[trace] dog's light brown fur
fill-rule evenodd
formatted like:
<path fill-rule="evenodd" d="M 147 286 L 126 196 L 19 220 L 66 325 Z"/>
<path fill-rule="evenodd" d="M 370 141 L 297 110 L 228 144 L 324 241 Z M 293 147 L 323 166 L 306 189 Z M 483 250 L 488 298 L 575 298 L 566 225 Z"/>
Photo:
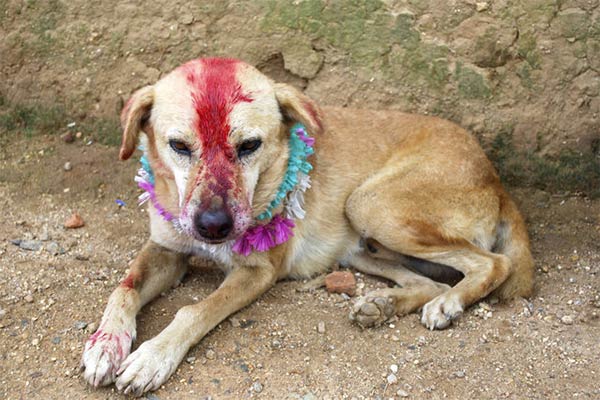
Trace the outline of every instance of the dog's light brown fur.
<path fill-rule="evenodd" d="M 103 348 L 111 349 L 110 340 L 86 349 L 83 359 L 87 380 L 94 385 L 107 384 L 115 380 L 119 389 L 138 394 L 157 388 L 169 377 L 190 348 L 223 319 L 255 300 L 279 279 L 287 277 L 305 277 L 324 272 L 335 262 L 342 262 L 365 272 L 393 280 L 402 287 L 374 292 L 358 300 L 350 316 L 362 326 L 378 325 L 394 314 L 405 314 L 423 308 L 422 321 L 427 328 L 444 328 L 469 305 L 493 292 L 503 299 L 530 295 L 533 284 L 533 266 L 525 225 L 515 205 L 503 188 L 493 167 L 474 138 L 456 125 L 438 118 L 387 111 L 355 110 L 340 108 L 320 108 L 308 98 L 289 86 L 272 82 L 251 67 L 241 63 L 237 76 L 243 88 L 251 87 L 262 96 L 274 96 L 279 107 L 267 113 L 251 110 L 232 117 L 244 124 L 267 127 L 262 138 L 264 150 L 244 174 L 259 174 L 255 184 L 247 183 L 252 193 L 252 216 L 259 215 L 275 193 L 284 173 L 287 160 L 287 137 L 290 126 L 296 122 L 302 122 L 316 139 L 311 188 L 306 194 L 306 220 L 297 220 L 293 239 L 265 253 L 254 253 L 246 258 L 223 250 L 211 253 L 198 241 L 178 234 L 150 208 L 152 237 L 135 262 L 127 287 L 120 286 L 112 295 L 100 327 L 115 334 L 135 332 L 135 315 L 142 305 L 180 278 L 184 272 L 183 259 L 190 254 L 220 254 L 213 258 L 225 264 L 229 273 L 222 285 L 210 296 L 197 304 L 181 309 L 171 324 L 155 338 L 143 344 L 125 360 L 109 361 Z M 183 100 L 178 101 L 165 85 L 142 89 L 135 95 L 124 113 L 125 130 L 121 158 L 127 158 L 133 151 L 140 127 L 146 132 L 151 162 L 156 171 L 156 190 L 162 204 L 177 215 L 179 210 L 181 190 L 172 178 L 180 172 L 170 167 L 164 124 L 190 112 Z M 405 255 L 451 267 L 463 273 L 465 278 L 453 287 L 432 281 L 405 268 L 398 262 Z M 382 246 L 381 252 L 369 252 L 360 244 L 368 238 Z M 173 81 L 169 85 L 184 91 L 184 84 L 175 72 L 164 79 Z M 158 107 L 162 96 L 170 96 L 173 103 L 169 109 Z M 132 306 L 118 310 L 115 304 L 120 302 Z M 120 366 L 120 377 L 110 372 Z M 122 349 L 128 354 L 131 344 Z M 270 100 L 265 97 L 266 111 Z"/>

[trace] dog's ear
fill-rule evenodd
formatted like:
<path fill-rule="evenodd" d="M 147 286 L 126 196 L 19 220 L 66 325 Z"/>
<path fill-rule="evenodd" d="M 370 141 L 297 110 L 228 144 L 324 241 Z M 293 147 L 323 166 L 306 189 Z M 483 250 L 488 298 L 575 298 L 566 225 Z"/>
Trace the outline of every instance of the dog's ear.
<path fill-rule="evenodd" d="M 145 124 L 150 116 L 151 109 L 153 104 L 154 92 L 152 86 L 145 86 L 135 92 L 126 104 L 121 113 L 121 125 L 123 130 L 121 146 L 119 156 L 121 160 L 126 160 L 134 153 L 139 134 Z"/>
<path fill-rule="evenodd" d="M 308 130 L 311 134 L 320 134 L 323 130 L 322 113 L 320 109 L 313 100 L 296 89 L 289 85 L 280 83 L 275 83 L 275 94 L 281 110 L 286 119 L 302 123 Z"/>

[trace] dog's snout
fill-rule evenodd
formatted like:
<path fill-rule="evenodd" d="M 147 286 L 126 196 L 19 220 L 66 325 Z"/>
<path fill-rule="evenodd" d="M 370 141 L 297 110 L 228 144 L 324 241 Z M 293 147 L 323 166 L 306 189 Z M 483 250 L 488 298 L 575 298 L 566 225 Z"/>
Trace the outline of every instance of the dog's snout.
<path fill-rule="evenodd" d="M 226 212 L 222 207 L 218 209 L 209 209 L 203 212 L 198 213 L 195 218 L 195 226 L 198 233 L 204 238 L 211 240 L 215 240 L 224 239 L 229 234 L 233 227 L 233 220 L 230 214 Z"/>

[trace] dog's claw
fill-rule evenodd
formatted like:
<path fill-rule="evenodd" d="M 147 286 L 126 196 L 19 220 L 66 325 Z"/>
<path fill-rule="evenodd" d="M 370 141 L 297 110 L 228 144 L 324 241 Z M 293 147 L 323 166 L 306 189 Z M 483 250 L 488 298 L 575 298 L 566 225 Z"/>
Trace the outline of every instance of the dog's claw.
<path fill-rule="evenodd" d="M 452 322 L 461 316 L 463 312 L 463 308 L 458 299 L 442 294 L 425 305 L 422 312 L 421 323 L 430 330 L 439 329 L 444 329 L 450 326 Z"/>

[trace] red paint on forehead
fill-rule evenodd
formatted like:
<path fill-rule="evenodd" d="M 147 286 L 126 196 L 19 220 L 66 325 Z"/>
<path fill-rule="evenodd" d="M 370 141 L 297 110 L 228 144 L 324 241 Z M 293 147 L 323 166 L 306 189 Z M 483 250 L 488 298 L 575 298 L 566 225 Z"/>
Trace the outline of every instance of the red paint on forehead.
<path fill-rule="evenodd" d="M 241 85 L 236 77 L 236 72 L 239 61 L 231 59 L 211 58 L 193 61 L 183 66 L 187 81 L 190 87 L 193 105 L 195 111 L 194 130 L 200 140 L 202 147 L 203 170 L 196 177 L 196 185 L 206 178 L 212 181 L 211 191 L 225 200 L 228 192 L 233 187 L 235 152 L 227 140 L 230 132 L 229 115 L 235 104 L 242 102 L 252 102 L 251 98 L 242 92 Z"/>

